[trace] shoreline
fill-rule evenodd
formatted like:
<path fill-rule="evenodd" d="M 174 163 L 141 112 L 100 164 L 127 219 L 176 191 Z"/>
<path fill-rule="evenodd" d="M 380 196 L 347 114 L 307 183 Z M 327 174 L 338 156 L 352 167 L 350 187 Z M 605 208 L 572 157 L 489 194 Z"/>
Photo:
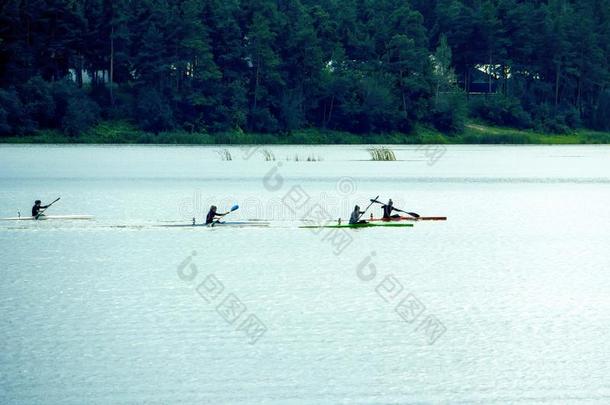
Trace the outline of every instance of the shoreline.
<path fill-rule="evenodd" d="M 464 132 L 457 134 L 444 134 L 430 128 L 419 126 L 412 133 L 358 134 L 337 131 L 314 129 L 297 130 L 287 134 L 271 134 L 245 133 L 240 131 L 216 133 L 192 133 L 181 131 L 161 132 L 157 134 L 141 131 L 131 124 L 123 121 L 105 121 L 80 136 L 71 137 L 56 130 L 41 130 L 31 135 L 0 137 L 0 144 L 83 144 L 164 145 L 381 145 L 385 144 L 400 145 L 440 144 L 447 145 L 491 145 L 495 144 L 508 145 L 559 145 L 610 144 L 610 132 L 602 132 L 580 129 L 568 134 L 547 134 L 534 131 L 494 126 L 478 122 L 467 123 Z"/>

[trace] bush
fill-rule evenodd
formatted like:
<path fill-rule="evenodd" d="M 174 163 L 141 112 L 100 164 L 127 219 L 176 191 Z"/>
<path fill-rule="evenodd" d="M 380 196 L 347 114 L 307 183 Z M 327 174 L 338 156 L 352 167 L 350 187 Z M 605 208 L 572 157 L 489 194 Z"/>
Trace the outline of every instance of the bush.
<path fill-rule="evenodd" d="M 449 93 L 441 95 L 432 113 L 432 122 L 435 128 L 440 131 L 446 133 L 458 133 L 463 132 L 467 114 L 467 106 L 465 98 L 462 93 Z"/>
<path fill-rule="evenodd" d="M 0 136 L 8 136 L 12 134 L 12 128 L 8 121 L 8 114 L 1 106 L 0 108 Z"/>
<path fill-rule="evenodd" d="M 541 104 L 532 107 L 532 114 L 534 118 L 534 126 L 537 131 L 542 132 L 556 134 L 566 134 L 572 131 L 565 121 L 565 115 L 556 112 L 554 107 L 553 107 L 548 104 Z"/>
<path fill-rule="evenodd" d="M 596 144 L 610 144 L 610 133 L 589 133 L 585 135 L 586 137 L 586 141 L 587 143 Z"/>
<path fill-rule="evenodd" d="M 479 118 L 493 124 L 514 127 L 521 129 L 532 128 L 532 118 L 523 108 L 518 99 L 497 94 L 498 95 L 489 95 L 484 98 L 480 97 L 473 98 L 470 103 L 470 115 L 475 118 Z"/>
<path fill-rule="evenodd" d="M 53 99 L 55 106 L 53 122 L 53 128 L 60 128 L 63 121 L 63 117 L 66 115 L 70 101 L 79 96 L 79 90 L 71 80 L 65 79 L 54 83 L 53 84 L 51 90 Z"/>
<path fill-rule="evenodd" d="M 571 132 L 571 130 L 565 123 L 561 117 L 549 117 L 544 120 L 541 124 L 538 129 L 543 132 L 554 134 L 567 134 Z"/>
<path fill-rule="evenodd" d="M 344 132 L 333 132 L 330 137 L 330 143 L 337 144 L 358 144 L 364 142 L 361 136 L 352 133 Z"/>
<path fill-rule="evenodd" d="M 108 106 L 105 112 L 106 117 L 111 120 L 128 120 L 135 116 L 134 109 L 135 111 L 134 104 L 135 103 L 133 94 L 127 91 L 124 91 L 118 88 L 114 95 L 114 105 Z"/>
<path fill-rule="evenodd" d="M 325 131 L 321 131 L 317 129 L 304 129 L 306 130 L 301 130 L 290 133 L 287 139 L 287 143 L 300 144 L 324 144 L 329 143 L 329 138 Z"/>
<path fill-rule="evenodd" d="M 6 90 L 0 89 L 0 136 L 7 136 L 22 133 L 21 128 L 23 113 L 23 108 L 19 97 L 15 89 L 13 88 Z"/>
<path fill-rule="evenodd" d="M 63 118 L 61 127 L 63 132 L 67 135 L 75 137 L 81 134 L 89 129 L 98 122 L 100 110 L 99 106 L 93 101 L 84 95 L 80 95 L 70 100 L 65 114 Z"/>
<path fill-rule="evenodd" d="M 469 134 L 464 136 L 463 139 L 464 143 L 469 144 L 529 144 L 533 142 L 529 135 L 525 133 L 515 133 L 511 134 Z"/>
<path fill-rule="evenodd" d="M 333 113 L 333 121 L 336 126 L 351 133 L 364 134 L 389 131 L 408 126 L 403 113 L 400 110 L 401 103 L 394 92 L 391 78 L 383 75 L 375 75 L 371 77 L 367 76 L 352 83 L 352 88 L 343 100 L 338 103 Z"/>
<path fill-rule="evenodd" d="M 560 114 L 560 120 L 567 126 L 572 129 L 578 128 L 582 126 L 582 122 L 580 116 L 580 112 L 575 108 L 571 106 L 566 106 L 561 109 Z"/>
<path fill-rule="evenodd" d="M 159 143 L 166 144 L 164 143 L 175 144 L 213 144 L 214 140 L 209 134 L 203 133 L 193 133 L 182 131 L 175 132 L 163 132 L 153 137 L 154 142 L 148 142 L 151 143 Z"/>
<path fill-rule="evenodd" d="M 22 100 L 24 112 L 28 118 L 35 122 L 36 126 L 44 128 L 56 127 L 58 123 L 54 122 L 55 114 L 55 102 L 53 98 L 52 84 L 43 80 L 40 76 L 36 76 L 27 81 L 19 90 L 21 100 Z"/>
<path fill-rule="evenodd" d="M 305 120 L 302 107 L 303 101 L 303 97 L 299 94 L 295 92 L 287 92 L 282 97 L 280 103 L 280 117 L 283 130 L 290 131 L 301 128 Z"/>
<path fill-rule="evenodd" d="M 157 134 L 162 131 L 168 130 L 174 127 L 172 110 L 161 93 L 151 88 L 144 88 L 139 92 L 136 107 L 136 119 L 141 129 L 153 132 Z"/>
<path fill-rule="evenodd" d="M 99 121 L 100 109 L 98 105 L 90 99 L 88 95 L 71 80 L 66 79 L 53 83 L 51 89 L 52 98 L 55 106 L 53 122 L 52 126 L 61 129 L 65 134 L 73 137 L 79 135 L 88 130 Z"/>
<path fill-rule="evenodd" d="M 605 90 L 601 95 L 595 112 L 594 125 L 595 129 L 602 131 L 610 131 L 610 90 Z"/>
<path fill-rule="evenodd" d="M 277 119 L 271 113 L 268 108 L 262 107 L 258 107 L 250 111 L 249 117 L 249 121 L 251 129 L 255 132 L 277 132 L 279 128 Z"/>
<path fill-rule="evenodd" d="M 17 135 L 32 134 L 37 128 L 37 123 L 29 117 L 26 110 L 23 105 L 20 97 L 17 91 L 13 86 L 7 90 L 0 89 L 0 108 L 5 112 L 6 116 L 4 120 L 4 135 Z"/>

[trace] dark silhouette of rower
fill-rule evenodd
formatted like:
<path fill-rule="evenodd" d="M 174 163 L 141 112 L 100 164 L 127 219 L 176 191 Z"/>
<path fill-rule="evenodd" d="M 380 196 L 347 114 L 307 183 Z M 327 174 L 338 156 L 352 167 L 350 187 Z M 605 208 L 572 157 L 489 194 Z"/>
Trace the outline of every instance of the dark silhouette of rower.
<path fill-rule="evenodd" d="M 44 206 L 41 205 L 41 201 L 40 200 L 36 200 L 34 205 L 32 208 L 32 217 L 37 218 L 41 215 L 43 215 L 44 209 L 48 208 L 48 205 Z M 42 209 L 42 213 L 41 211 Z"/>
<path fill-rule="evenodd" d="M 383 219 L 386 219 L 397 218 L 401 215 L 396 214 L 392 215 L 392 211 L 397 211 L 397 209 L 393 207 L 393 203 L 392 199 L 389 199 L 388 203 L 384 205 L 382 205 L 383 211 Z"/>
<path fill-rule="evenodd" d="M 230 212 L 223 213 L 221 214 L 217 213 L 217 207 L 214 205 L 212 205 L 206 217 L 206 224 L 210 224 L 214 222 L 216 219 L 228 214 Z"/>
<path fill-rule="evenodd" d="M 359 206 L 357 205 L 356 205 L 350 217 L 349 224 L 367 223 L 366 222 L 365 220 L 360 220 L 360 218 L 364 213 L 364 211 L 361 211 Z"/>

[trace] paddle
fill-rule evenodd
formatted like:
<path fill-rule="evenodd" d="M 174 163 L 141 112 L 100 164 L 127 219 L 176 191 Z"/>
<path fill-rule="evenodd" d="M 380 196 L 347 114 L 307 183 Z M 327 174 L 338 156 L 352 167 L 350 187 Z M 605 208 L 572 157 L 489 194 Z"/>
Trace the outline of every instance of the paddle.
<path fill-rule="evenodd" d="M 51 206 L 56 202 L 60 200 L 60 197 L 58 197 L 58 198 L 49 204 L 36 215 L 35 219 L 37 219 Z"/>
<path fill-rule="evenodd" d="M 232 212 L 238 209 L 239 209 L 239 207 L 238 205 L 234 205 L 230 210 L 230 211 L 226 213 L 221 215 L 221 217 L 223 217 Z M 211 228 L 212 227 L 219 222 L 221 218 L 220 218 L 211 223 Z"/>
<path fill-rule="evenodd" d="M 369 200 L 372 202 L 367 207 L 358 218 L 358 222 L 357 220 L 358 223 L 362 217 L 366 212 L 379 197 L 379 195 L 373 199 Z"/>
<path fill-rule="evenodd" d="M 411 212 L 407 212 L 403 210 L 393 207 L 393 210 L 407 214 L 415 218 L 419 218 L 420 216 L 419 214 Z M 382 205 L 387 205 L 381 202 L 376 199 L 375 199 L 370 201 L 373 203 L 378 203 Z"/>

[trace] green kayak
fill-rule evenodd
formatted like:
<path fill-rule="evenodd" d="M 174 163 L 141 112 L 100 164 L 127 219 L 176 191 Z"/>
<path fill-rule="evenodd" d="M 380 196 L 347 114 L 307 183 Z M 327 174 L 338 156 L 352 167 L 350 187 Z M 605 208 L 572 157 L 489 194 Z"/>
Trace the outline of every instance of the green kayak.
<path fill-rule="evenodd" d="M 311 229 L 316 228 L 359 228 L 382 227 L 413 227 L 413 223 L 404 223 L 390 222 L 388 223 L 384 222 L 379 223 L 369 223 L 347 224 L 343 224 L 321 225 L 308 225 L 298 227 L 300 228 L 307 228 Z"/>

